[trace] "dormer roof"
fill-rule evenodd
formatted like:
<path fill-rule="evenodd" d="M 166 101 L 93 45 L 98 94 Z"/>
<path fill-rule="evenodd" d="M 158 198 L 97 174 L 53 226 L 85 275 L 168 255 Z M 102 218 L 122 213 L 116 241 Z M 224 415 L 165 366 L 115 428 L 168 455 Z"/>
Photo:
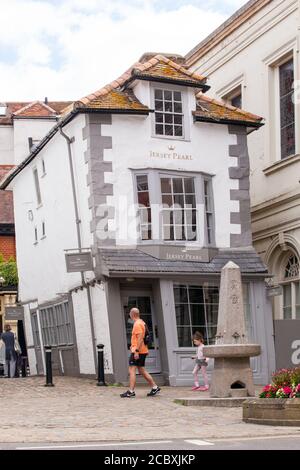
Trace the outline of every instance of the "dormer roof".
<path fill-rule="evenodd" d="M 132 84 L 135 80 L 143 80 L 177 84 L 187 86 L 195 87 L 204 91 L 208 89 L 205 77 L 188 70 L 182 65 L 172 60 L 180 57 L 172 54 L 170 59 L 160 54 L 155 55 L 145 62 L 144 59 L 150 57 L 152 53 L 145 53 L 142 57 L 139 62 L 134 64 L 123 74 L 120 77 L 109 84 L 75 102 L 64 110 L 64 115 L 77 108 L 81 108 L 95 110 L 108 110 L 112 113 L 112 110 L 125 112 L 126 111 L 140 113 L 147 113 L 151 110 L 142 104 L 133 93 Z"/>
<path fill-rule="evenodd" d="M 252 127 L 257 128 L 263 126 L 263 118 L 251 113 L 209 97 L 201 93 L 196 96 L 196 109 L 193 113 L 195 121 L 214 122 L 214 123 L 229 124 L 245 125 L 248 127 Z"/>

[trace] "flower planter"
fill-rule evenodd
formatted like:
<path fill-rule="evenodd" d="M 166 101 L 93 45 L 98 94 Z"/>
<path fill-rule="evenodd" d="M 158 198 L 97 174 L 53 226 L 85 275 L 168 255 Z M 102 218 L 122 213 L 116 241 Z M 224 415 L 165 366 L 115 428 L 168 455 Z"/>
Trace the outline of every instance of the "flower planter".
<path fill-rule="evenodd" d="M 300 426 L 300 398 L 258 398 L 245 401 L 243 404 L 243 421 L 248 423 L 279 426 Z"/>

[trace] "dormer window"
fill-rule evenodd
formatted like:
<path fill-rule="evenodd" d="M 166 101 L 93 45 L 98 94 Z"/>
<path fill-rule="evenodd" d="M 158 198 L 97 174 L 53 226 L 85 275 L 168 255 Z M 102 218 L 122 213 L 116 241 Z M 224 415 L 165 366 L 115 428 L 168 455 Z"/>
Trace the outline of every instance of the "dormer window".
<path fill-rule="evenodd" d="M 182 92 L 175 90 L 158 88 L 154 88 L 155 128 L 154 132 L 156 136 L 160 136 L 184 138 L 183 117 L 183 109 Z"/>

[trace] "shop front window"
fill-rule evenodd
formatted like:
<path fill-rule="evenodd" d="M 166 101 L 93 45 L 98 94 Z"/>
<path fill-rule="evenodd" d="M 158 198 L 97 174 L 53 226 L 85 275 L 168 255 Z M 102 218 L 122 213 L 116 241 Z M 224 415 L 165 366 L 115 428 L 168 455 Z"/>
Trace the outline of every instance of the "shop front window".
<path fill-rule="evenodd" d="M 210 345 L 215 343 L 215 338 L 217 331 L 219 300 L 219 287 L 206 285 L 199 286 L 195 285 L 174 285 L 174 294 L 175 308 L 178 343 L 178 347 L 193 347 L 193 335 L 196 331 L 200 331 L 203 335 L 205 344 Z M 251 307 L 249 291 L 251 291 L 247 283 L 243 285 L 243 299 L 244 307 L 246 332 L 249 339 L 253 339 L 253 327 L 251 313 Z"/>

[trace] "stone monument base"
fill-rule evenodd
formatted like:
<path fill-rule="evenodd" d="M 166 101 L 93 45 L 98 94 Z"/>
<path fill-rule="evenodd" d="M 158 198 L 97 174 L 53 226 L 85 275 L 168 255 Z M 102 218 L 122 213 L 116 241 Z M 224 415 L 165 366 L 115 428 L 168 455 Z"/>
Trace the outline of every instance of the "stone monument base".
<path fill-rule="evenodd" d="M 250 364 L 250 357 L 214 357 L 214 367 L 210 387 L 210 396 L 222 398 L 231 397 L 255 396 L 255 394 L 252 371 Z"/>

